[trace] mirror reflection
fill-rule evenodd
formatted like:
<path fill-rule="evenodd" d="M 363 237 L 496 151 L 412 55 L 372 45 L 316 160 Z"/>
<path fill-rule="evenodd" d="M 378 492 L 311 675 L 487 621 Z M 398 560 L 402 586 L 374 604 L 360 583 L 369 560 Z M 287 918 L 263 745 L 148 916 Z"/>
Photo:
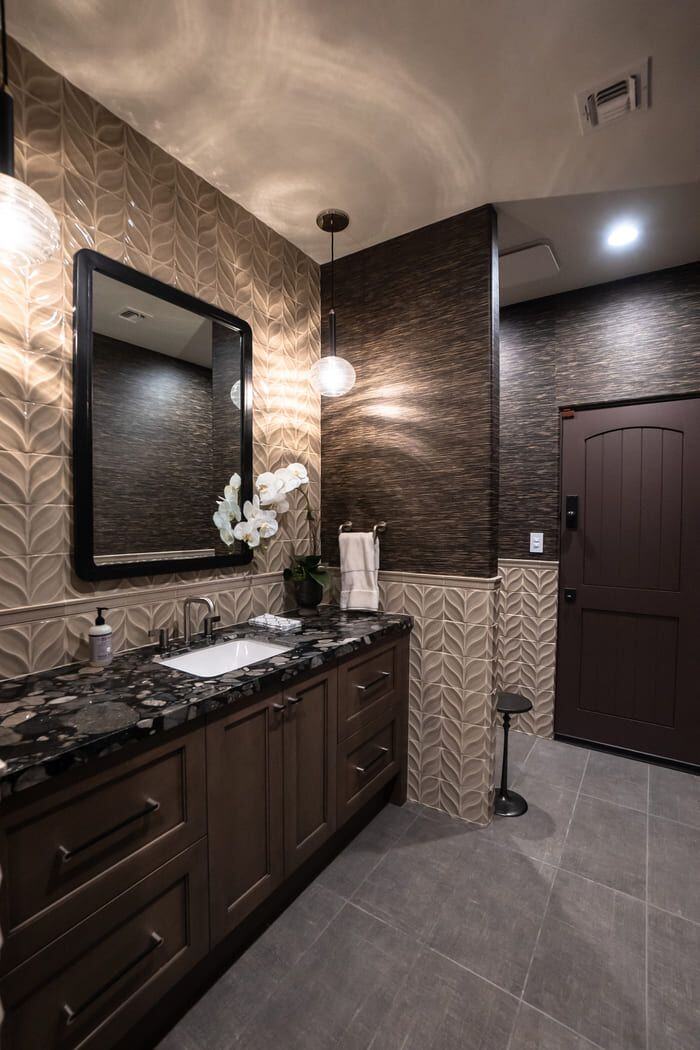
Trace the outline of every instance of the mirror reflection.
<path fill-rule="evenodd" d="M 95 272 L 93 290 L 93 441 L 95 561 L 99 564 L 145 558 L 173 559 L 229 553 L 211 522 L 216 499 L 232 471 L 241 472 L 241 338 L 233 329 L 123 284 L 103 274 Z"/>

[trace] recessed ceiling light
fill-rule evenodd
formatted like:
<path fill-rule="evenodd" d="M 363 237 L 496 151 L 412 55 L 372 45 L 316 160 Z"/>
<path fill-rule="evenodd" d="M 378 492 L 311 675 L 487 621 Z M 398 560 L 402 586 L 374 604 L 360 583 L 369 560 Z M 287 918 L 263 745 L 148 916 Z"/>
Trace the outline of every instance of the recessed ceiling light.
<path fill-rule="evenodd" d="M 614 248 L 624 247 L 636 241 L 639 236 L 639 227 L 634 223 L 625 221 L 618 223 L 612 227 L 607 237 L 607 245 Z"/>

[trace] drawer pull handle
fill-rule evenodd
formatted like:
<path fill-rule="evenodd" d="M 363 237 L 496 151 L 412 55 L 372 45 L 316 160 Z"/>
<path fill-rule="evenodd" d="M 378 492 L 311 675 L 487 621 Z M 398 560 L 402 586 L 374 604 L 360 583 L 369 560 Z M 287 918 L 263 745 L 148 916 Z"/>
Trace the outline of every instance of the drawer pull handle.
<path fill-rule="evenodd" d="M 150 798 L 148 798 L 145 807 L 109 829 L 102 832 L 78 846 L 71 849 L 62 845 L 58 846 L 58 853 L 61 863 L 67 863 L 81 853 L 126 827 L 160 809 L 160 802 Z"/>
<path fill-rule="evenodd" d="M 273 710 L 277 712 L 284 712 L 286 709 L 286 703 L 276 703 L 271 704 Z"/>
<path fill-rule="evenodd" d="M 380 684 L 386 678 L 390 677 L 390 672 L 386 671 L 380 671 L 377 677 L 368 683 L 362 684 L 355 683 L 356 688 L 361 691 L 367 691 Z"/>
<path fill-rule="evenodd" d="M 114 975 L 111 979 L 84 1002 L 74 1010 L 67 1004 L 63 1005 L 62 1014 L 65 1025 L 71 1025 L 103 995 L 113 986 L 150 955 L 164 943 L 164 938 L 154 931 L 150 936 L 148 946 L 135 958 Z"/>
<path fill-rule="evenodd" d="M 287 702 L 292 705 L 298 704 L 302 702 L 304 698 L 303 696 L 287 696 Z"/>
<path fill-rule="evenodd" d="M 381 747 L 375 757 L 369 762 L 365 766 L 355 765 L 354 768 L 356 772 L 363 774 L 368 772 L 388 753 L 389 749 L 388 747 Z"/>

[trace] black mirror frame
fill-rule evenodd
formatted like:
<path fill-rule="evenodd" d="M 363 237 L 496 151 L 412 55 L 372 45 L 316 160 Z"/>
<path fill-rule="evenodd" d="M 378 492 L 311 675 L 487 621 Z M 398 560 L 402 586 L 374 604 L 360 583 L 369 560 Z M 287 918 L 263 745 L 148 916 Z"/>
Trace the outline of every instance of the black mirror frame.
<path fill-rule="evenodd" d="M 252 498 L 253 483 L 252 356 L 252 330 L 248 323 L 214 306 L 91 249 L 81 249 L 74 257 L 73 376 L 74 389 L 73 420 L 74 526 L 73 562 L 77 575 L 84 580 L 98 580 L 174 573 L 249 564 L 253 558 L 252 551 L 246 547 L 233 554 L 98 565 L 95 560 L 94 541 L 92 438 L 92 273 L 98 272 L 185 309 L 223 324 L 237 331 L 241 338 L 241 355 L 243 382 L 241 450 L 242 501 Z"/>

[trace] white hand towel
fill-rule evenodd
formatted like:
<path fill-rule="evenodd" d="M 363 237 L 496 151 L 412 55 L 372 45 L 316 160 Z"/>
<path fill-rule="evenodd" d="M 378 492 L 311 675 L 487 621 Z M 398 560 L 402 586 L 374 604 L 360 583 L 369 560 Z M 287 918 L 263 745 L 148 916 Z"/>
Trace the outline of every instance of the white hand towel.
<path fill-rule="evenodd" d="M 341 581 L 340 608 L 378 611 L 379 603 L 378 572 L 379 568 L 379 541 L 374 538 L 373 533 L 350 533 L 342 532 L 339 537 Z"/>

